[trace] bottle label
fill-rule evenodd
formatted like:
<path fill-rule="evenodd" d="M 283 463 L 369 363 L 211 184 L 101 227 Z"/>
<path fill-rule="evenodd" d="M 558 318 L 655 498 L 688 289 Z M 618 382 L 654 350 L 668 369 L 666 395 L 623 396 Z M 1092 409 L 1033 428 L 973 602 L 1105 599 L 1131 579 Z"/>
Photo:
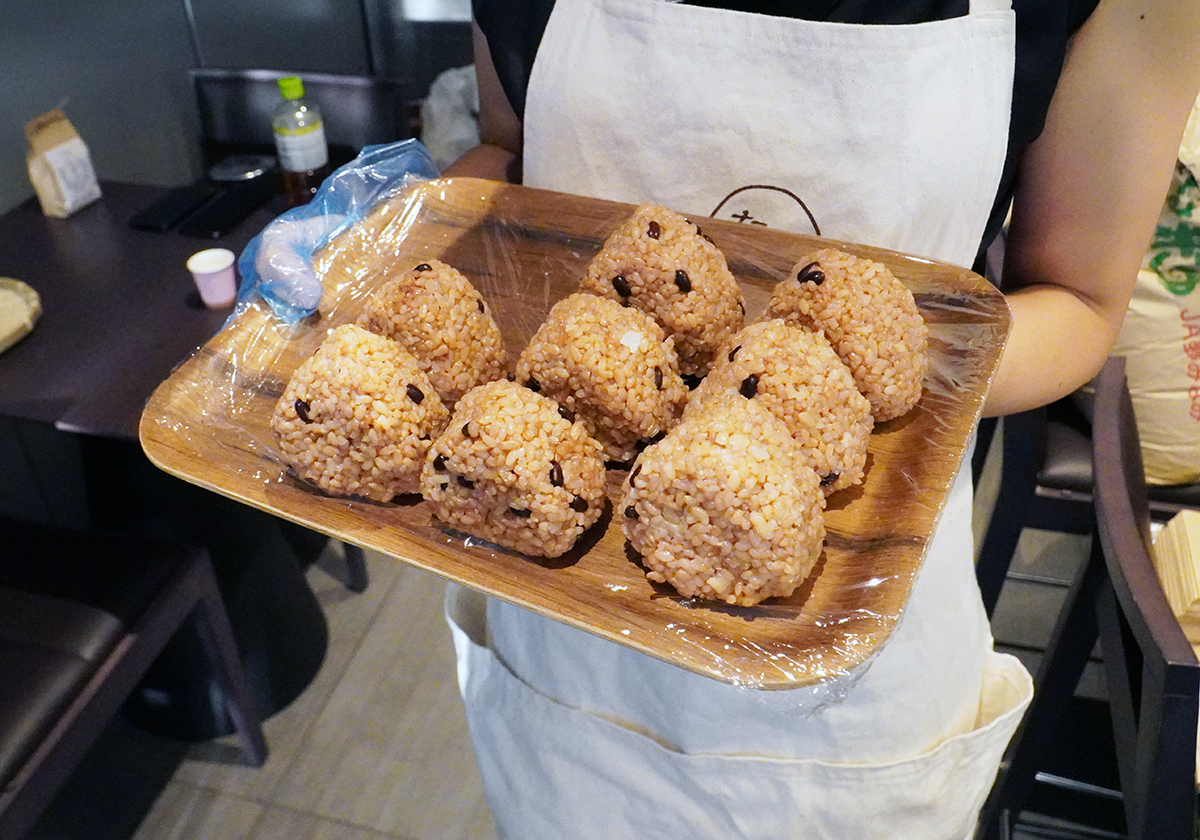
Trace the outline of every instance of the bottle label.
<path fill-rule="evenodd" d="M 322 122 L 286 133 L 276 130 L 275 137 L 281 168 L 287 171 L 303 172 L 319 169 L 328 162 L 328 151 Z"/>

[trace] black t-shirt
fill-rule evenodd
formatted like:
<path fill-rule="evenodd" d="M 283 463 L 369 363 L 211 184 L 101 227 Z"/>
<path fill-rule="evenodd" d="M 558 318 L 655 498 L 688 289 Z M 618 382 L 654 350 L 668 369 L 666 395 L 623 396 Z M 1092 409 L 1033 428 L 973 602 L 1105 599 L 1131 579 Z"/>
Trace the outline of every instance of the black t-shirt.
<path fill-rule="evenodd" d="M 1008 142 L 1008 153 L 998 194 L 980 249 L 977 270 L 981 269 L 983 253 L 999 231 L 1013 190 L 1016 167 L 1021 151 L 1040 134 L 1070 38 L 1094 10 L 1099 0 L 1012 0 L 1016 16 L 1016 48 L 1013 103 Z M 475 19 L 485 34 L 500 81 L 518 115 L 522 115 L 530 72 L 554 0 L 472 0 Z M 866 24 L 918 23 L 966 15 L 969 0 L 757 0 L 685 0 L 690 4 L 809 20 Z"/>

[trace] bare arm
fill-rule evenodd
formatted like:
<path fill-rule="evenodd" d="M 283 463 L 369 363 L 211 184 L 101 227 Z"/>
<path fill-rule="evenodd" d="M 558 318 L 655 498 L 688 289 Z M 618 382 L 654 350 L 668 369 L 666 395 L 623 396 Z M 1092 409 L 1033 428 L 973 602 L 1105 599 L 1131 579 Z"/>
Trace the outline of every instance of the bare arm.
<path fill-rule="evenodd" d="M 502 87 L 493 64 L 486 38 L 477 24 L 473 24 L 474 59 L 479 93 L 480 110 L 479 117 L 480 145 L 470 150 L 447 168 L 444 174 L 448 176 L 469 176 L 520 182 L 520 159 L 522 143 L 522 126 Z"/>
<path fill-rule="evenodd" d="M 1073 41 L 1041 135 L 1027 150 L 1020 164 L 1005 262 L 1005 279 L 1014 327 L 984 412 L 992 416 L 1025 410 L 1066 395 L 1088 381 L 1100 368 L 1120 328 L 1141 262 L 1165 197 L 1183 129 L 1200 85 L 1200 20 L 1194 0 L 1103 0 Z"/>

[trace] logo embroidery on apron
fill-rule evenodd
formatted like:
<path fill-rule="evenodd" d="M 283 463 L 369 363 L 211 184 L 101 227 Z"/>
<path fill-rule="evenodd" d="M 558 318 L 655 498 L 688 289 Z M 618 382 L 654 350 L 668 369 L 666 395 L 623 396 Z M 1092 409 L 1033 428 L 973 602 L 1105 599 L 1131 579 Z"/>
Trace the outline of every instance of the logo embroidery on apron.
<path fill-rule="evenodd" d="M 821 235 L 820 227 L 812 212 L 801 198 L 784 187 L 769 185 L 755 184 L 740 187 L 732 191 L 708 214 L 710 218 L 725 219 L 753 225 L 760 225 L 798 232 L 808 232 L 803 229 L 803 222 L 796 222 L 795 217 L 801 212 L 811 226 L 811 232 L 817 236 Z"/>

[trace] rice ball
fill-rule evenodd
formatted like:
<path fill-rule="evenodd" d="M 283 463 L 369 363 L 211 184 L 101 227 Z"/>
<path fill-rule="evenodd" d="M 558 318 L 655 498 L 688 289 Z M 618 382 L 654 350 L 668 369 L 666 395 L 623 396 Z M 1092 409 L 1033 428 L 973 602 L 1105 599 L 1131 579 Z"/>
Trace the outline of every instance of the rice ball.
<path fill-rule="evenodd" d="M 444 403 L 451 407 L 470 388 L 505 376 L 503 336 L 481 295 L 460 271 L 438 260 L 430 259 L 384 282 L 370 297 L 357 321 L 359 326 L 397 341 L 415 356 Z"/>
<path fill-rule="evenodd" d="M 357 495 L 385 503 L 397 495 L 420 492 L 419 476 L 432 438 L 442 431 L 450 414 L 411 354 L 395 342 L 349 324 L 335 328 L 308 359 L 294 372 L 274 410 L 270 425 L 286 461 L 298 475 L 333 496 Z"/>
<path fill-rule="evenodd" d="M 824 540 L 824 498 L 817 476 L 783 422 L 762 405 L 752 400 L 717 399 L 682 420 L 662 441 L 644 450 L 625 479 L 618 514 L 631 547 L 641 555 L 651 581 L 670 584 L 683 597 L 713 600 L 750 607 L 768 598 L 791 595 L 810 573 L 820 557 Z"/>
<path fill-rule="evenodd" d="M 601 447 L 571 415 L 552 400 L 504 379 L 473 388 L 459 401 L 445 432 L 434 441 L 428 452 L 421 476 L 422 495 L 432 504 L 434 515 L 447 525 L 515 551 L 534 556 L 557 557 L 569 550 L 581 535 L 602 516 L 605 498 L 605 467 Z"/>
<path fill-rule="evenodd" d="M 818 250 L 797 262 L 788 279 L 776 285 L 762 318 L 779 318 L 823 332 L 854 377 L 858 389 L 869 399 L 876 423 L 905 415 L 920 399 L 928 365 L 928 328 L 910 291 L 884 265 L 831 248 Z"/>
<path fill-rule="evenodd" d="M 601 296 L 649 313 L 674 339 L 681 375 L 699 377 L 706 374 L 721 343 L 744 325 L 745 305 L 741 289 L 728 267 L 724 255 L 690 220 L 663 206 L 643 202 L 629 218 L 608 236 L 599 252 L 591 259 L 580 287 L 582 291 Z"/>
<path fill-rule="evenodd" d="M 727 341 L 715 367 L 691 396 L 683 417 L 687 417 L 719 394 L 758 402 L 783 421 L 818 475 L 826 494 L 863 482 L 868 446 L 873 425 L 870 403 L 857 389 L 852 375 L 823 336 L 802 327 L 789 325 L 779 318 L 749 325 Z"/>
<path fill-rule="evenodd" d="M 664 434 L 679 418 L 688 397 L 687 387 L 680 375 L 673 342 L 649 315 L 605 298 L 577 292 L 557 302 L 516 363 L 516 381 L 547 396 L 577 415 L 611 460 L 624 462 L 633 458 L 641 444 Z"/>

